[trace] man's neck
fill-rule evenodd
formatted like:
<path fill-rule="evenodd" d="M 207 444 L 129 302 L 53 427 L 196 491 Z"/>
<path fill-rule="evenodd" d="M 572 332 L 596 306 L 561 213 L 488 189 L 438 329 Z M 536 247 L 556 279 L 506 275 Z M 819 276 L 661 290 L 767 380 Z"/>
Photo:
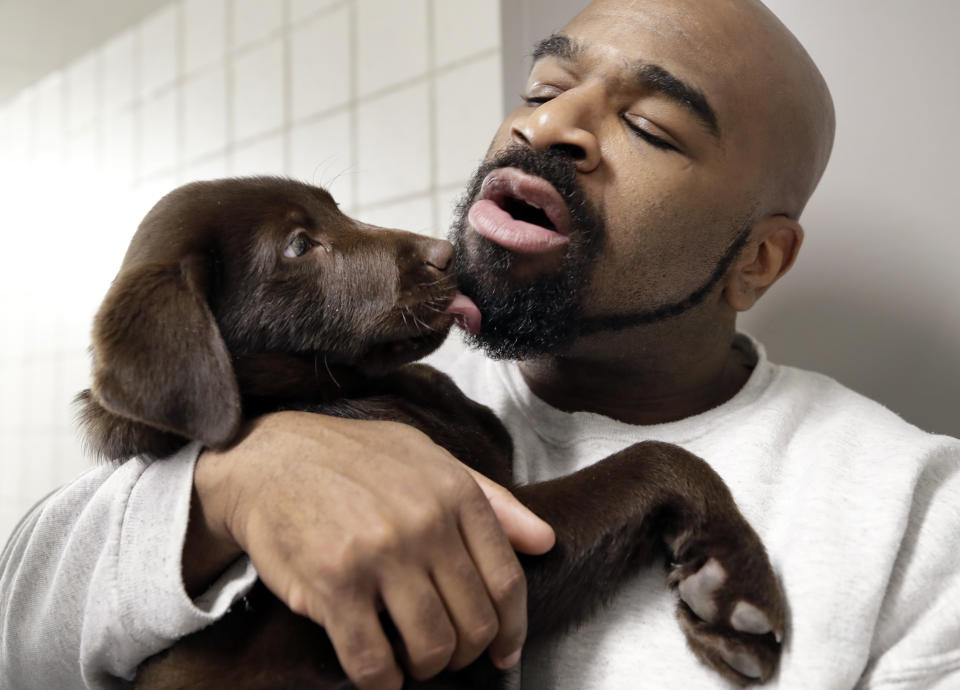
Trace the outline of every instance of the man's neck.
<path fill-rule="evenodd" d="M 593 347 L 574 347 L 570 353 L 520 362 L 520 370 L 526 383 L 533 393 L 556 408 L 566 411 L 588 411 L 602 414 L 624 422 L 647 425 L 674 421 L 704 412 L 729 400 L 744 386 L 755 364 L 755 357 L 733 345 L 734 335 L 732 327 L 728 333 L 714 333 L 708 338 L 693 340 L 694 345 L 685 347 L 674 341 L 660 339 L 615 337 Z M 605 353 L 603 357 L 591 356 L 597 352 Z"/>

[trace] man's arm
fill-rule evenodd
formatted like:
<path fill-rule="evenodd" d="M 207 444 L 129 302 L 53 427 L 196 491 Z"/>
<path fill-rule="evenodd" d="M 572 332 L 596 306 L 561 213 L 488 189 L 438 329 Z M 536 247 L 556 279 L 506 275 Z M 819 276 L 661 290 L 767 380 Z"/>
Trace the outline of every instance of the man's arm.
<path fill-rule="evenodd" d="M 188 446 L 172 457 L 152 464 L 134 460 L 117 467 L 102 466 L 90 471 L 35 506 L 14 532 L 0 559 L 0 687 L 114 687 L 132 675 L 141 660 L 222 616 L 231 604 L 251 586 L 257 576 L 246 559 L 237 562 L 229 574 L 195 601 L 184 592 L 180 575 L 179 554 L 182 550 L 197 446 Z"/>
<path fill-rule="evenodd" d="M 516 662 L 527 629 L 524 576 L 498 516 L 518 547 L 529 552 L 545 552 L 552 544 L 553 532 L 501 488 L 470 471 L 413 427 L 389 422 L 362 422 L 290 412 L 266 416 L 253 423 L 242 441 L 225 453 L 205 452 L 197 465 L 192 523 L 185 548 L 184 579 L 189 589 L 198 591 L 241 551 L 249 554 L 262 580 L 293 610 L 324 626 L 346 671 L 360 688 L 399 688 L 403 677 L 378 620 L 378 603 L 387 609 L 403 638 L 410 674 L 426 679 L 447 667 L 462 668 L 489 646 L 493 661 L 504 668 Z"/>
<path fill-rule="evenodd" d="M 419 621 L 404 603 L 419 601 L 409 590 L 422 584 L 425 572 L 439 577 L 432 596 L 454 600 L 454 641 L 426 661 L 435 665 L 449 654 L 451 664 L 465 663 L 493 639 L 492 653 L 502 659 L 521 643 L 526 621 L 509 552 L 503 547 L 503 533 L 490 516 L 491 502 L 516 547 L 532 552 L 548 549 L 553 533 L 500 488 L 486 482 L 487 499 L 465 475 L 465 470 L 419 432 L 400 425 L 342 420 L 298 413 L 280 413 L 254 423 L 243 441 L 226 453 L 205 453 L 195 467 L 198 449 L 192 445 L 171 458 L 151 463 L 131 461 L 114 470 L 106 466 L 90 472 L 39 504 L 19 527 L 0 560 L 0 686 L 69 687 L 81 677 L 93 687 L 110 687 L 131 677 L 140 661 L 219 618 L 254 582 L 256 574 L 242 551 L 249 551 L 267 583 L 292 605 L 330 625 L 361 610 L 373 611 L 376 599 L 383 599 L 407 639 L 420 633 Z M 374 672 L 358 650 L 365 687 L 392 687 L 398 673 L 392 655 Z M 494 629 L 459 631 L 487 606 L 495 612 Z M 435 518 L 460 546 L 459 559 L 438 546 Z M 474 571 L 473 590 L 459 571 Z M 354 598 L 337 610 L 349 590 Z"/>
<path fill-rule="evenodd" d="M 858 687 L 943 690 L 960 687 L 960 551 L 957 547 L 960 534 L 960 440 L 943 438 L 941 446 L 928 454 L 915 481 L 910 513 L 904 528 L 902 541 L 878 618 L 876 633 L 872 642 L 871 661 Z"/>

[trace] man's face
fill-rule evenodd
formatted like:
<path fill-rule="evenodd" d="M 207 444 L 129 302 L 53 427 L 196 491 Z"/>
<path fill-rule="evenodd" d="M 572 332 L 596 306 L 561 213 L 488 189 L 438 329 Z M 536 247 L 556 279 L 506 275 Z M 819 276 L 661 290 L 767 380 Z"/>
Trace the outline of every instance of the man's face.
<path fill-rule="evenodd" d="M 505 119 L 461 204 L 454 232 L 462 290 L 478 304 L 484 319 L 479 341 L 497 356 L 523 358 L 560 350 L 582 335 L 674 318 L 714 294 L 730 263 L 747 237 L 757 207 L 750 186 L 756 175 L 758 143 L 744 136 L 745 126 L 728 115 L 735 100 L 727 82 L 712 73 L 723 73 L 722 56 L 712 52 L 709 37 L 698 42 L 687 29 L 688 16 L 663 10 L 660 2 L 639 3 L 628 10 L 608 1 L 592 6 L 557 37 L 542 43 L 525 91 L 525 102 Z M 531 176 L 547 180 L 557 192 L 540 189 Z"/>

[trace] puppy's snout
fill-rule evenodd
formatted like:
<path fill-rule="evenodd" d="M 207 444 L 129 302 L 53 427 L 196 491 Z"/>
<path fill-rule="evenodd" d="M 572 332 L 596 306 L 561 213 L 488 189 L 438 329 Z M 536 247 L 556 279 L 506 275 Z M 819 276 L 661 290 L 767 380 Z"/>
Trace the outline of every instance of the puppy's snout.
<path fill-rule="evenodd" d="M 424 250 L 424 262 L 428 265 L 437 269 L 442 272 L 446 271 L 451 264 L 454 254 L 454 249 L 452 244 L 447 241 L 430 239 Z"/>

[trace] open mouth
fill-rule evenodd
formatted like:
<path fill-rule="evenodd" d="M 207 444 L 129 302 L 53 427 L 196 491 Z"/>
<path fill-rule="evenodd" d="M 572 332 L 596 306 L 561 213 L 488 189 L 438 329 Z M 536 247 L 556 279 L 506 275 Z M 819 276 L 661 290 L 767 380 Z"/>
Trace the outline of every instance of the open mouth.
<path fill-rule="evenodd" d="M 535 225 L 551 230 L 556 230 L 555 226 L 543 209 L 530 202 L 508 196 L 499 203 L 500 207 L 516 220 Z"/>
<path fill-rule="evenodd" d="M 525 254 L 536 254 L 548 252 L 568 243 L 571 226 L 570 214 L 565 202 L 557 190 L 546 180 L 523 172 L 515 168 L 501 168 L 491 172 L 483 181 L 479 197 L 468 212 L 468 220 L 480 235 L 510 250 Z"/>

